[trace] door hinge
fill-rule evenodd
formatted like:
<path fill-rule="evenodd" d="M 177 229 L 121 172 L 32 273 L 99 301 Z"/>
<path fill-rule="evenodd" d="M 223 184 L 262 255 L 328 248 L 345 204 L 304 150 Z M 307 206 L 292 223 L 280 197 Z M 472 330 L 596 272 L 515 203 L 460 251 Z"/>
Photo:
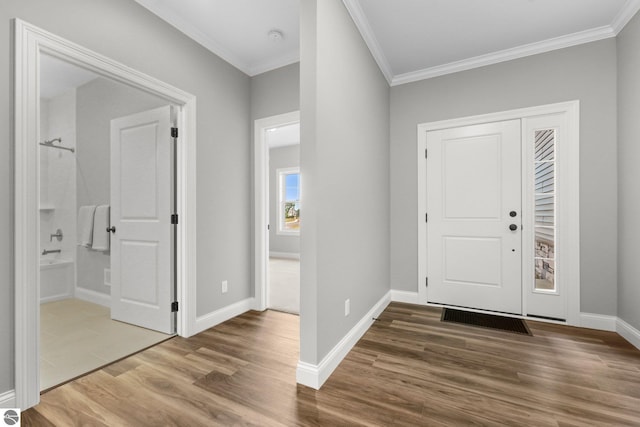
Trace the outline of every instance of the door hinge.
<path fill-rule="evenodd" d="M 425 280 L 425 287 L 428 287 L 428 277 L 426 277 Z"/>
<path fill-rule="evenodd" d="M 172 214 L 171 217 L 171 224 L 174 225 L 178 224 L 178 214 Z"/>
<path fill-rule="evenodd" d="M 425 222 L 428 222 L 428 213 L 425 213 Z"/>
<path fill-rule="evenodd" d="M 426 148 L 425 150 L 425 159 L 429 158 L 428 157 L 428 153 L 427 155 L 428 152 Z"/>
<path fill-rule="evenodd" d="M 171 137 L 174 138 L 178 138 L 178 128 L 176 127 L 172 127 L 171 130 Z"/>
<path fill-rule="evenodd" d="M 179 303 L 176 301 L 175 301 L 171 303 L 171 312 L 178 312 L 179 310 Z"/>

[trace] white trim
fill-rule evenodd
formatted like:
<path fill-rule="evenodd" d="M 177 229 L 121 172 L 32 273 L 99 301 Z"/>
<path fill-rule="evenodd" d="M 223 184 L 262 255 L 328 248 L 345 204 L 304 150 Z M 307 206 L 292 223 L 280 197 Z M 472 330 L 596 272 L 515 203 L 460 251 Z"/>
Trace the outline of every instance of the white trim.
<path fill-rule="evenodd" d="M 607 25 L 574 33 L 477 56 L 401 74 L 394 74 L 391 66 L 385 54 L 370 25 L 369 21 L 360 4 L 360 0 L 342 0 L 345 6 L 384 76 L 392 87 L 399 85 L 504 62 L 525 57 L 609 38 L 616 36 L 640 9 L 640 0 L 628 0 L 615 18 L 611 25 Z"/>
<path fill-rule="evenodd" d="M 319 379 L 320 375 L 318 366 L 304 362 L 298 361 L 296 372 L 296 383 L 304 385 L 310 387 L 316 390 L 319 390 L 322 384 L 321 384 Z"/>
<path fill-rule="evenodd" d="M 395 86 L 408 83 L 463 71 L 508 61 L 577 45 L 613 37 L 617 34 L 609 25 L 597 28 L 583 31 L 537 42 L 519 46 L 466 59 L 393 76 L 390 86 Z"/>
<path fill-rule="evenodd" d="M 587 313 L 580 313 L 581 327 L 605 331 L 615 332 L 618 334 L 631 344 L 640 350 L 640 331 L 632 326 L 622 319 L 616 316 Z"/>
<path fill-rule="evenodd" d="M 249 74 L 249 64 L 239 58 L 240 57 L 205 34 L 190 22 L 179 15 L 164 7 L 162 3 L 155 0 L 134 0 L 139 4 L 144 7 L 163 20 L 222 59 L 240 70 L 246 74 Z"/>
<path fill-rule="evenodd" d="M 580 250 L 579 199 L 579 100 L 560 103 L 533 107 L 420 124 L 417 127 L 417 184 L 418 210 L 416 214 L 418 229 L 418 288 L 419 302 L 425 305 L 427 301 L 427 288 L 424 281 L 427 276 L 427 242 L 425 214 L 427 210 L 426 201 L 426 166 L 425 151 L 428 131 L 501 121 L 527 118 L 544 115 L 564 113 L 567 117 L 568 134 L 563 148 L 567 151 L 563 153 L 569 160 L 569 164 L 563 174 L 565 183 L 564 190 L 570 189 L 567 194 L 563 194 L 565 210 L 558 212 L 558 223 L 563 225 L 558 232 L 563 234 L 564 247 L 558 249 L 563 251 L 564 279 L 568 293 L 567 304 L 567 325 L 580 326 Z M 523 313 L 526 313 L 526 306 L 523 306 Z"/>
<path fill-rule="evenodd" d="M 11 408 L 15 408 L 16 407 L 15 402 L 16 401 L 15 394 L 15 390 L 9 390 L 9 391 L 2 393 L 0 393 L 0 408 L 4 408 L 6 409 Z"/>
<path fill-rule="evenodd" d="M 580 313 L 580 327 L 585 328 L 607 331 L 616 331 L 616 327 L 617 317 L 615 316 L 597 314 L 589 313 Z"/>
<path fill-rule="evenodd" d="M 70 294 L 61 294 L 43 298 L 40 299 L 40 304 L 43 304 L 51 302 L 60 301 L 67 299 L 73 298 L 73 294 L 69 293 Z"/>
<path fill-rule="evenodd" d="M 100 305 L 104 307 L 111 308 L 111 295 L 84 288 L 76 287 L 75 290 L 75 298 L 85 301 Z"/>
<path fill-rule="evenodd" d="M 292 259 L 296 260 L 300 260 L 300 254 L 298 253 L 280 252 L 270 251 L 269 253 L 269 257 L 272 258 Z"/>
<path fill-rule="evenodd" d="M 270 58 L 260 63 L 256 64 L 249 63 L 234 52 L 206 34 L 190 21 L 182 17 L 166 6 L 166 3 L 155 0 L 134 0 L 138 3 L 210 51 L 246 74 L 252 76 L 288 65 L 300 61 L 300 55 L 299 49 L 292 52 L 285 53 L 276 58 Z"/>
<path fill-rule="evenodd" d="M 299 361 L 297 366 L 296 377 L 298 383 L 318 390 L 330 376 L 340 363 L 357 343 L 360 338 L 364 335 L 373 323 L 375 318 L 381 314 L 391 301 L 391 292 L 387 292 L 340 341 L 322 360 L 318 365 L 313 365 L 305 362 Z"/>
<path fill-rule="evenodd" d="M 269 165 L 268 161 L 269 151 L 266 135 L 267 129 L 284 126 L 300 122 L 300 111 L 292 112 L 255 120 L 254 125 L 253 153 L 254 159 L 253 214 L 254 272 L 254 285 L 255 309 L 261 311 L 265 310 L 267 305 L 266 299 L 268 282 L 268 267 L 269 241 L 268 234 L 269 214 L 268 197 L 269 193 L 268 184 Z"/>
<path fill-rule="evenodd" d="M 245 299 L 202 316 L 197 317 L 195 323 L 195 329 L 194 333 L 196 334 L 213 327 L 253 309 L 255 302 L 253 297 Z"/>
<path fill-rule="evenodd" d="M 640 331 L 621 319 L 617 317 L 616 326 L 616 332 L 637 348 L 640 349 Z"/>
<path fill-rule="evenodd" d="M 342 0 L 345 6 L 370 51 L 380 70 L 389 84 L 391 85 L 395 77 L 391 68 L 391 66 L 382 49 L 379 42 L 376 37 L 374 32 L 370 26 L 369 21 L 361 7 L 359 0 Z"/>
<path fill-rule="evenodd" d="M 623 29 L 626 25 L 635 15 L 640 9 L 640 0 L 627 0 L 622 8 L 612 22 L 611 27 L 617 36 Z"/>
<path fill-rule="evenodd" d="M 391 302 L 397 302 L 413 304 L 419 304 L 419 297 L 418 292 L 403 291 L 391 289 Z"/>
<path fill-rule="evenodd" d="M 196 289 L 196 155 L 196 97 L 190 94 L 67 40 L 20 20 L 13 20 L 15 45 L 14 94 L 14 188 L 15 206 L 14 218 L 15 324 L 15 386 L 17 406 L 26 409 L 39 403 L 39 277 L 38 164 L 38 153 L 34 141 L 39 141 L 39 94 L 40 54 L 45 53 L 94 72 L 103 76 L 165 99 L 170 103 L 179 106 L 178 122 L 181 134 L 178 146 L 178 208 L 182 219 L 178 227 L 177 255 L 178 278 L 178 292 L 176 297 L 182 310 L 178 313 L 177 333 L 185 337 L 191 335 L 195 327 Z"/>

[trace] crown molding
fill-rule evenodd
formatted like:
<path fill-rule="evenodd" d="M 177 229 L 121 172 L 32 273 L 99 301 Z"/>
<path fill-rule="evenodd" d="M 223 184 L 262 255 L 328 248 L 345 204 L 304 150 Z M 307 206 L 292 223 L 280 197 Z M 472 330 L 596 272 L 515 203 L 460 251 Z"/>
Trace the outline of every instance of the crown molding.
<path fill-rule="evenodd" d="M 170 8 L 166 7 L 166 3 L 155 0 L 134 0 L 139 4 L 157 16 L 225 61 L 246 74 L 252 76 L 288 65 L 299 61 L 299 51 L 289 54 L 283 55 L 276 59 L 270 60 L 260 63 L 250 64 L 243 60 L 237 55 L 216 41 L 199 30 L 192 24 L 174 13 Z"/>
<path fill-rule="evenodd" d="M 364 40 L 377 64 L 389 84 L 392 83 L 394 76 L 390 65 L 380 45 L 358 0 L 342 0 L 345 6 L 355 24 Z"/>
<path fill-rule="evenodd" d="M 592 29 L 525 45 L 520 46 L 441 65 L 393 76 L 390 86 L 395 86 L 476 68 L 508 61 L 564 48 L 617 36 L 615 32 L 611 26 L 604 26 L 598 28 Z"/>
<path fill-rule="evenodd" d="M 176 15 L 176 14 L 164 5 L 167 4 L 156 0 L 134 0 L 154 14 L 174 27 L 181 32 L 224 60 L 245 73 L 249 74 L 249 65 L 243 61 L 236 55 L 200 31 L 187 21 Z"/>
<path fill-rule="evenodd" d="M 627 0 L 622 8 L 616 16 L 612 22 L 611 27 L 615 33 L 617 35 L 635 15 L 640 9 L 640 0 Z"/>

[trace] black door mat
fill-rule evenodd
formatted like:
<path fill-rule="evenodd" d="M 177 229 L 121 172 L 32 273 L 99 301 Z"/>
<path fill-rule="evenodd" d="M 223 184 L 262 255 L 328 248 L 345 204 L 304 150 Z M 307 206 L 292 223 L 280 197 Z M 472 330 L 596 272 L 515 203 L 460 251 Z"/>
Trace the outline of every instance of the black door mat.
<path fill-rule="evenodd" d="M 457 323 L 473 326 L 499 330 L 526 335 L 533 336 L 524 320 L 515 318 L 480 313 L 470 312 L 459 310 L 444 308 L 442 314 L 441 321 Z"/>

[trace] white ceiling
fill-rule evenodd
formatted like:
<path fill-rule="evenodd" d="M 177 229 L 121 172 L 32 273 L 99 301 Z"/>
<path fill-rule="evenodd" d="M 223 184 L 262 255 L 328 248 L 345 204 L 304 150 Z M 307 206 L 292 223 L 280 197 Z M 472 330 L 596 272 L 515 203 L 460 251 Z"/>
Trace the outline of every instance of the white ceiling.
<path fill-rule="evenodd" d="M 379 66 L 391 85 L 395 85 L 455 72 L 615 36 L 640 8 L 640 0 L 343 0 Z M 254 75 L 292 63 L 299 60 L 299 0 L 135 0 L 207 48 L 249 75 Z M 279 43 L 271 41 L 267 35 L 271 29 L 279 29 L 285 35 Z"/>

